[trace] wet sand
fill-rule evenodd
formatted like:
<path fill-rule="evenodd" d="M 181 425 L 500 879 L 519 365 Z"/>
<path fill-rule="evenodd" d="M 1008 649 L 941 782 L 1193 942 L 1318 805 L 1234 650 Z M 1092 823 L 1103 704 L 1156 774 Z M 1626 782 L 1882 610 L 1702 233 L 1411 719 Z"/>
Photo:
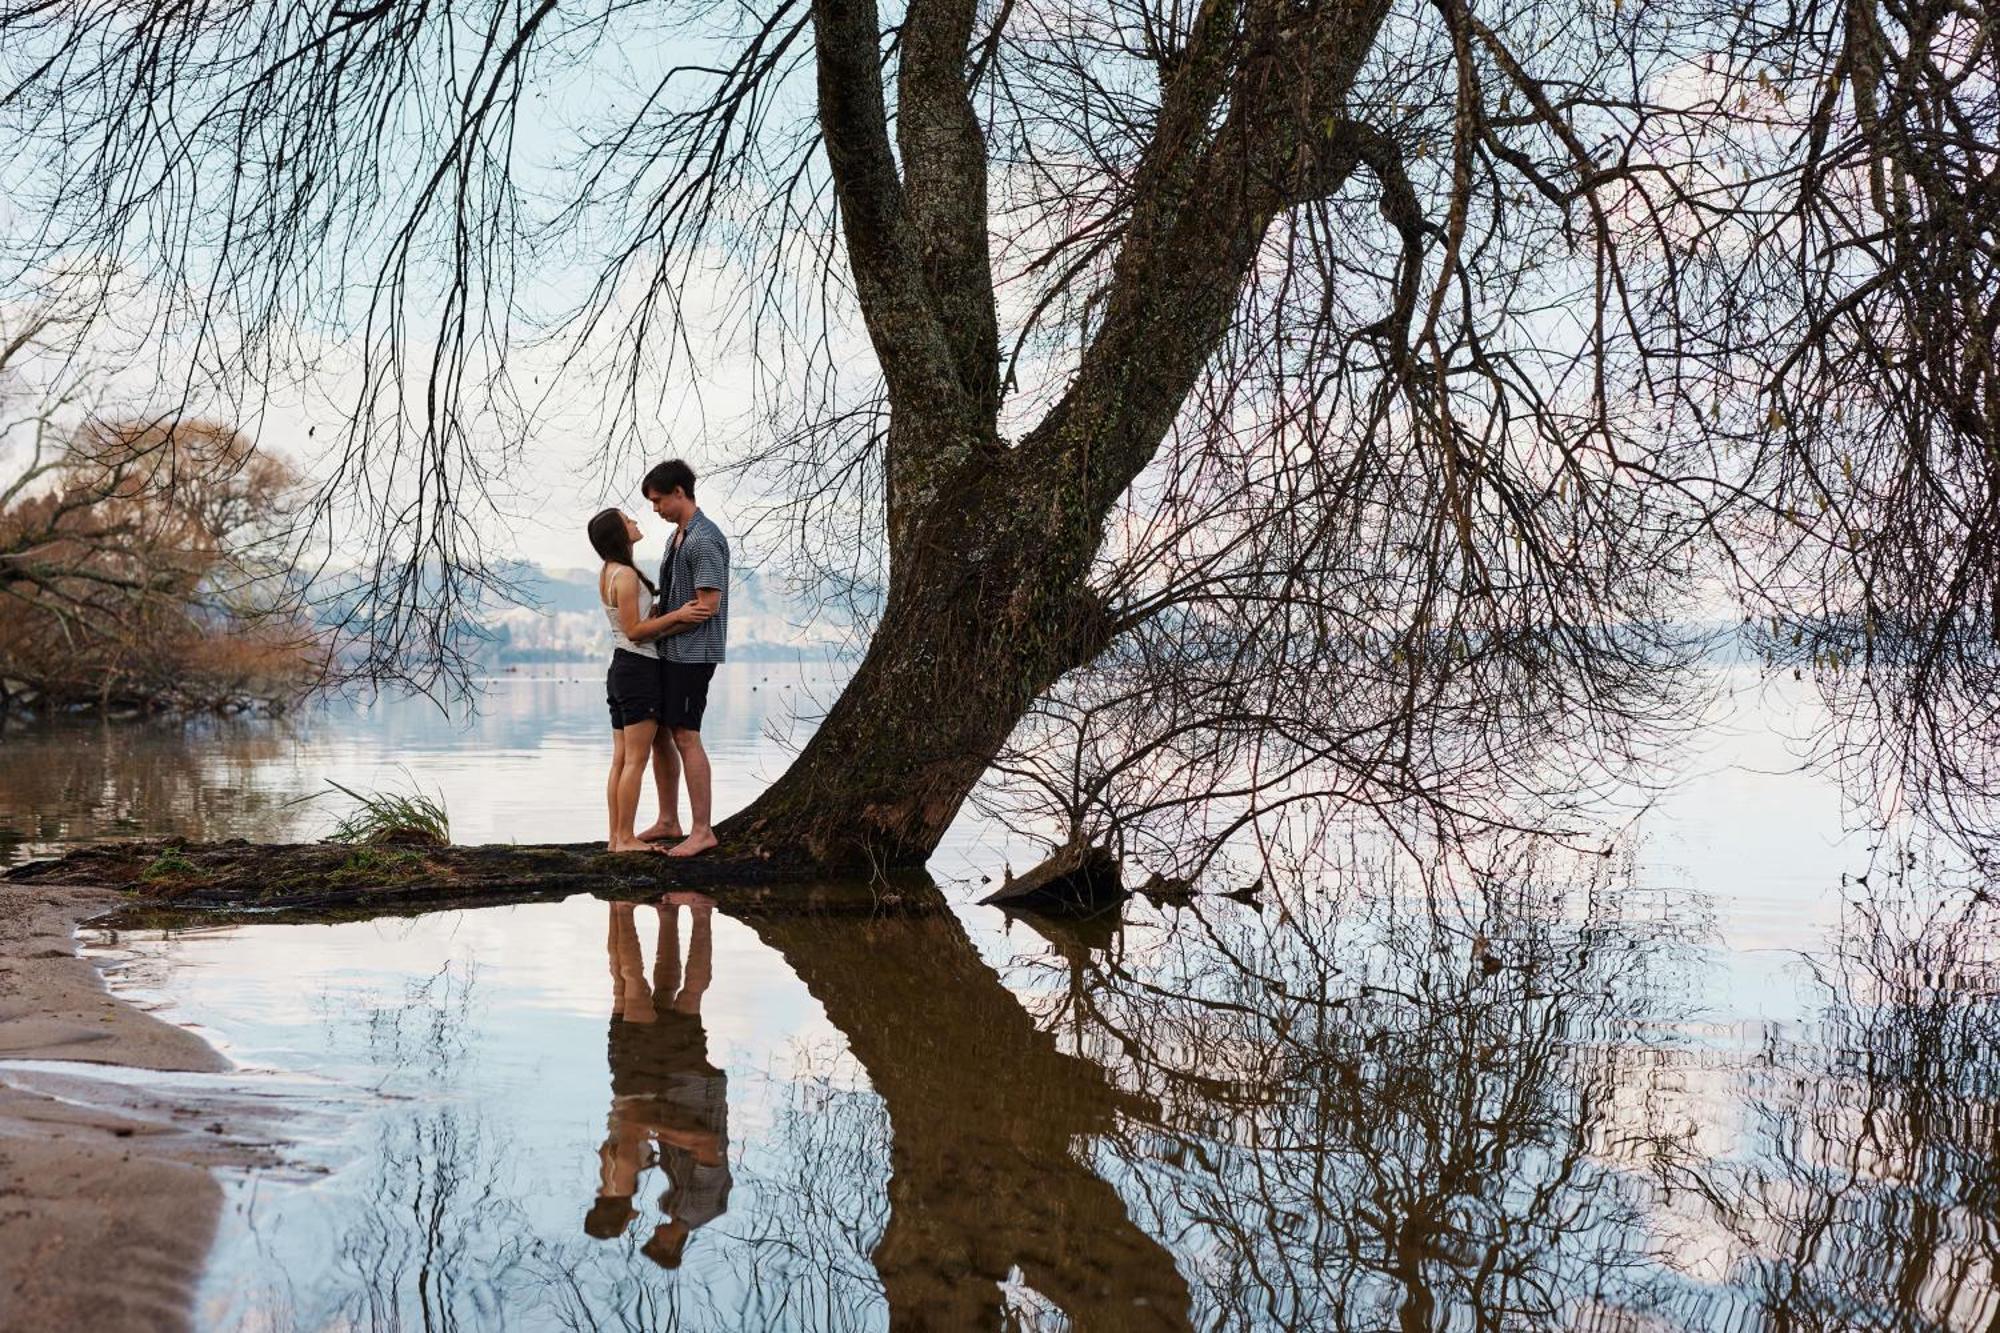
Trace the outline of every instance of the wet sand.
<path fill-rule="evenodd" d="M 138 1079 L 108 1080 L 77 1070 L 25 1068 L 11 1061 L 68 1061 L 151 1070 L 213 1072 L 229 1069 L 229 1062 L 197 1036 L 110 996 L 97 967 L 76 955 L 73 932 L 78 921 L 121 900 L 111 891 L 72 886 L 0 884 L 0 1328 L 21 1333 L 40 1329 L 145 1330 L 187 1328 L 194 1289 L 215 1232 L 223 1195 L 210 1167 L 268 1160 L 268 1151 L 239 1137 L 219 1116 L 219 1102 Z"/>

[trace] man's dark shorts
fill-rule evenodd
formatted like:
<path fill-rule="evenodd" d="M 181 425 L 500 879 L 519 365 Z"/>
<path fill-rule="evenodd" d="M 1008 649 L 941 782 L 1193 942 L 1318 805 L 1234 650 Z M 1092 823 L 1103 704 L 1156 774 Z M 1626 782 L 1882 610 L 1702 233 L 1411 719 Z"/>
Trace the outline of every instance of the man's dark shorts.
<path fill-rule="evenodd" d="M 707 701 L 709 685 L 716 668 L 716 663 L 686 663 L 669 661 L 662 658 L 659 664 L 659 676 L 662 704 L 660 717 L 662 725 L 671 728 L 699 731 Z"/>
<path fill-rule="evenodd" d="M 660 718 L 661 683 L 657 660 L 622 649 L 616 649 L 607 676 L 607 700 L 613 729 L 622 729 L 626 726 Z"/>

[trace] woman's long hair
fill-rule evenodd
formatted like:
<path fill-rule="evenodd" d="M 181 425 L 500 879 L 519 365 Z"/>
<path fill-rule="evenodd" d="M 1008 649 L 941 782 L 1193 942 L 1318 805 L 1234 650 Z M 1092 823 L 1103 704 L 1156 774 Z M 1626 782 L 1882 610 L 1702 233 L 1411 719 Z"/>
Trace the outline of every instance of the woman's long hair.
<path fill-rule="evenodd" d="M 657 596 L 657 590 L 650 580 L 634 563 L 632 544 L 626 526 L 625 517 L 620 509 L 614 507 L 602 510 L 591 518 L 587 526 L 587 534 L 596 553 L 606 562 L 623 565 L 632 569 L 650 594 Z"/>

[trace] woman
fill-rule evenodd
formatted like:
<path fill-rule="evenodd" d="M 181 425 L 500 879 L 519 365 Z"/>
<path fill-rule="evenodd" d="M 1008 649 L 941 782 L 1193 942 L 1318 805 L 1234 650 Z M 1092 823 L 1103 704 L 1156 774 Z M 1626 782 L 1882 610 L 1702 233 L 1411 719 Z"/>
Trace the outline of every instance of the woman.
<path fill-rule="evenodd" d="M 598 590 L 609 623 L 614 647 L 607 679 L 607 696 L 614 736 L 613 760 L 607 785 L 610 852 L 657 851 L 661 848 L 634 835 L 636 808 L 661 711 L 655 638 L 700 623 L 714 613 L 693 602 L 659 616 L 646 618 L 643 611 L 657 591 L 633 563 L 633 546 L 643 535 L 637 524 L 620 510 L 612 507 L 596 514 L 586 527 L 591 544 L 603 561 Z"/>

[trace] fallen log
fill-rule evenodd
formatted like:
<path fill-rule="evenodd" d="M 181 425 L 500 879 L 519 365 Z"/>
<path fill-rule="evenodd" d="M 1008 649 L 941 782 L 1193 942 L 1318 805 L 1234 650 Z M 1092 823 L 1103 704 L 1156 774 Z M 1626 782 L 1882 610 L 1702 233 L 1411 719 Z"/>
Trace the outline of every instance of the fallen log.
<path fill-rule="evenodd" d="M 156 920 L 323 921 L 418 911 L 557 900 L 582 892 L 610 899 L 647 899 L 672 890 L 702 891 L 736 914 L 894 910 L 922 902 L 932 883 L 922 872 L 884 875 L 871 880 L 825 878 L 808 865 L 751 854 L 671 858 L 655 853 L 607 853 L 600 844 L 422 846 L 327 843 L 263 844 L 239 840 L 205 843 L 153 840 L 94 845 L 13 868 L 0 877 L 5 883 L 87 885 L 129 894 L 131 904 L 117 914 L 120 924 L 135 928 Z"/>

